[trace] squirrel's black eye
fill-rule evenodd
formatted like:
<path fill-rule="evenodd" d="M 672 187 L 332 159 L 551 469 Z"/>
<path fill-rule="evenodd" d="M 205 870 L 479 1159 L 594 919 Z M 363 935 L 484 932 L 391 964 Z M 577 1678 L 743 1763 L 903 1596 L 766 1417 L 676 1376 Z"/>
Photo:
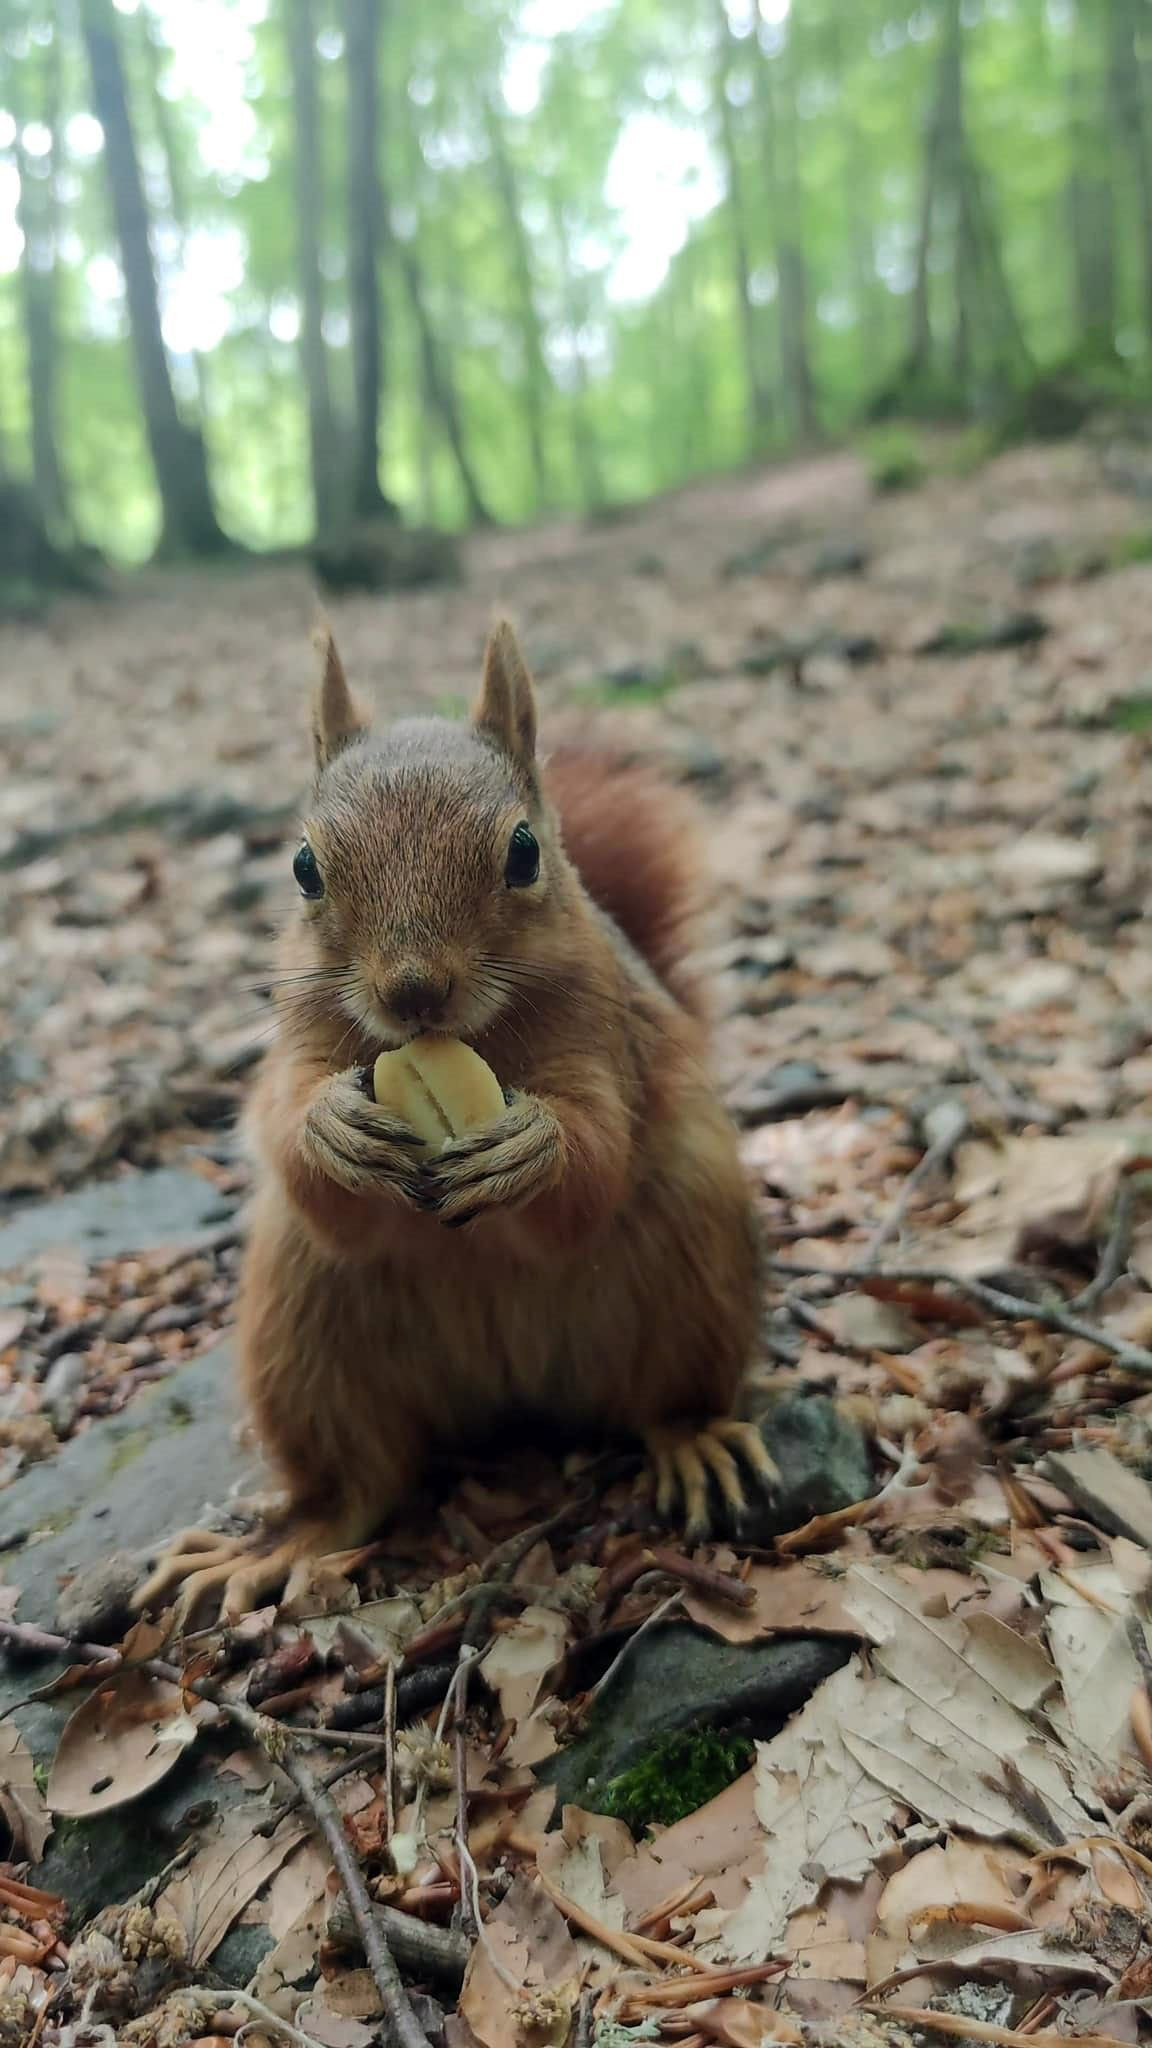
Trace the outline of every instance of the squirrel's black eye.
<path fill-rule="evenodd" d="M 505 875 L 506 885 L 511 888 L 521 888 L 531 886 L 539 875 L 540 855 L 538 843 L 529 825 L 523 821 L 516 826 L 511 837 L 506 860 Z"/>
<path fill-rule="evenodd" d="M 308 843 L 303 842 L 293 860 L 293 873 L 303 896 L 315 900 L 324 896 L 324 885 L 314 853 Z"/>

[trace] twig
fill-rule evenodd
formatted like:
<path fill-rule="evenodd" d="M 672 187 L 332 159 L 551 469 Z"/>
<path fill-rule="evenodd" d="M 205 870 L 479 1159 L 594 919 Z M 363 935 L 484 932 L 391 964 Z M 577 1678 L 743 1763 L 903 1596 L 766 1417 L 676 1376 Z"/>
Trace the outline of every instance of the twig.
<path fill-rule="evenodd" d="M 479 1652 L 462 1644 L 457 1674 L 452 1687 L 455 1792 L 456 1800 L 455 1827 L 457 1851 L 461 1870 L 461 1916 L 464 1934 L 473 1940 L 480 1937 L 481 1927 L 478 1893 L 478 1874 L 470 1851 L 468 1834 L 467 1754 L 464 1725 L 469 1678 Z"/>
<path fill-rule="evenodd" d="M 372 1752 L 357 1750 L 354 1754 L 335 1765 L 322 1776 L 320 1781 L 325 1789 L 329 1789 L 353 1772 L 370 1767 L 373 1760 Z M 272 1812 L 253 1832 L 260 1837 L 269 1837 L 275 1833 L 281 1822 L 300 1806 L 301 1798 L 298 1792 L 293 1792 L 275 1808 Z M 380 1754 L 385 1755 L 384 1744 L 377 1744 Z M 316 1731 L 300 1731 L 308 1736 Z"/>
<path fill-rule="evenodd" d="M 657 1941 L 611 1928 L 599 1920 L 587 1909 L 561 1891 L 543 1871 L 537 1871 L 537 1880 L 566 1920 L 575 1927 L 635 1966 L 648 1972 L 653 1961 L 675 1965 L 699 1975 L 709 1974 L 709 1966 L 699 1961 L 691 1953 Z"/>
<path fill-rule="evenodd" d="M 581 1993 L 577 2005 L 572 2037 L 571 2048 L 592 2048 L 594 2034 L 593 2023 L 596 1994 L 594 1990 L 585 1988 Z"/>
<path fill-rule="evenodd" d="M 289 1743 L 278 1757 L 275 1746 L 268 1752 L 294 1784 L 310 1810 L 330 1852 L 364 1948 L 365 1957 L 382 2003 L 388 2029 L 398 2048 L 429 2048 L 429 2043 L 417 2017 L 380 1924 L 374 1914 L 363 1877 L 330 1792 L 317 1781 L 302 1758 Z"/>
<path fill-rule="evenodd" d="M 387 1836 L 390 1842 L 396 1827 L 396 1744 L 397 1722 L 396 1699 L 396 1665 L 389 1660 L 385 1676 L 384 1749 L 384 1793 Z"/>
<path fill-rule="evenodd" d="M 683 1555 L 664 1547 L 646 1549 L 640 1562 L 649 1564 L 706 1597 L 743 1610 L 754 1607 L 756 1598 L 754 1588 L 732 1574 Z"/>
<path fill-rule="evenodd" d="M 306 1764 L 297 1746 L 318 1731 L 288 1729 L 240 1701 L 220 1696 L 206 1679 L 190 1679 L 176 1667 L 158 1659 L 147 1659 L 134 1668 L 201 1697 L 244 1730 L 292 1782 L 326 1842 L 364 1945 L 365 1955 L 382 2002 L 388 2027 L 397 2048 L 430 2048 L 378 1923 L 374 1919 L 366 1887 L 330 1791 L 321 1784 Z M 72 1655 L 84 1662 L 106 1657 L 107 1652 L 13 1622 L 0 1622 L 0 1639 L 18 1643 Z M 114 1669 L 127 1661 L 116 1652 Z"/>
<path fill-rule="evenodd" d="M 1067 2048 L 1068 2035 L 1047 2030 L 1030 2034 L 963 2015 L 946 2013 L 925 2008 L 908 2008 L 868 2002 L 857 2005 L 856 2010 L 875 2014 L 900 2026 L 957 2039 L 996 2044 L 996 2048 Z M 1081 2048 L 1124 2048 L 1118 2037 L 1094 2033 L 1076 2036 Z"/>
<path fill-rule="evenodd" d="M 261 2020 L 269 2030 L 296 2044 L 298 2048 L 323 2048 L 316 2038 L 297 2028 L 247 1991 L 234 1988 L 222 1990 L 204 1986 L 193 1986 L 181 1992 L 181 1997 L 202 2002 L 209 2015 L 239 2005 L 252 2017 Z"/>
<path fill-rule="evenodd" d="M 1117 1189 L 1110 1227 L 1096 1276 L 1068 1305 L 1076 1313 L 1093 1309 L 1108 1290 L 1122 1275 L 1127 1265 L 1130 1251 L 1134 1202 L 1134 1191 L 1130 1180 L 1121 1179 Z"/>
<path fill-rule="evenodd" d="M 662 1620 L 681 1600 L 683 1594 L 678 1590 L 653 1610 L 637 1628 L 624 1644 L 605 1672 L 590 1690 L 587 1699 L 587 1706 L 591 1706 L 607 1689 L 618 1674 L 640 1636 Z"/>
<path fill-rule="evenodd" d="M 946 1169 L 958 1144 L 968 1128 L 968 1115 L 961 1105 L 944 1098 L 929 1112 L 926 1127 L 930 1142 L 916 1165 L 907 1176 L 898 1195 L 870 1238 L 863 1253 L 866 1267 L 878 1263 L 884 1245 L 900 1231 L 915 1197 L 936 1171 Z M 933 1121 L 937 1127 L 934 1136 L 931 1131 Z"/>
<path fill-rule="evenodd" d="M 1008 1294 L 977 1280 L 942 1269 L 926 1268 L 889 1269 L 879 1274 L 868 1266 L 828 1267 L 795 1264 L 789 1261 L 770 1260 L 771 1270 L 784 1278 L 867 1283 L 878 1278 L 911 1284 L 952 1287 L 1003 1320 L 1036 1322 L 1048 1328 L 1078 1338 L 1109 1353 L 1123 1369 L 1143 1378 L 1152 1377 L 1152 1351 L 1123 1339 L 1071 1312 L 1067 1306 L 1049 1300 L 1037 1301 Z"/>
<path fill-rule="evenodd" d="M 471 1952 L 469 1943 L 457 1932 L 387 1906 L 373 1905 L 373 1914 L 380 1922 L 392 1951 L 400 1963 L 415 1973 L 432 1976 L 447 1985 L 458 1988 L 463 1979 Z M 327 1938 L 334 1943 L 349 1945 L 359 1942 L 359 1933 L 347 1902 L 342 1896 L 333 1900 L 326 1924 Z"/>
<path fill-rule="evenodd" d="M 1057 1130 L 1067 1119 L 1059 1109 L 1023 1095 L 1001 1073 L 975 1034 L 958 1021 L 939 1017 L 927 1011 L 914 1013 L 952 1039 L 960 1050 L 973 1078 L 979 1082 L 1013 1122 L 1025 1125 L 1036 1124 L 1049 1131 Z"/>

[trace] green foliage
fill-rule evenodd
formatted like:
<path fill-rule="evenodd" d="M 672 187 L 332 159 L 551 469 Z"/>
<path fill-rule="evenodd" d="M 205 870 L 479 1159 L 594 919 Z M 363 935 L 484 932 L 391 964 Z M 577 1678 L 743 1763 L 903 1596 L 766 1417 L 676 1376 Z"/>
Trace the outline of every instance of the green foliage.
<path fill-rule="evenodd" d="M 1144 525 L 1118 539 L 1112 546 L 1111 559 L 1114 566 L 1121 567 L 1152 561 L 1152 526 Z"/>
<path fill-rule="evenodd" d="M 894 424 L 873 429 L 860 445 L 873 489 L 882 495 L 918 489 L 928 477 L 928 464 L 920 437 L 911 427 Z"/>
<path fill-rule="evenodd" d="M 1113 701 L 1107 708 L 1107 723 L 1116 731 L 1140 735 L 1152 732 L 1152 694 L 1136 692 Z"/>
<path fill-rule="evenodd" d="M 877 490 L 911 490 L 933 469 L 968 475 L 1003 438 L 1070 432 L 1102 400 L 1118 411 L 1152 404 L 1152 203 L 1143 199 L 1152 135 L 1149 37 L 1118 47 L 1123 10 L 1017 0 L 960 10 L 958 64 L 948 67 L 947 8 L 874 0 L 791 0 L 791 8 L 717 7 L 716 0 L 622 0 L 544 11 L 533 0 L 462 0 L 448 9 L 380 7 L 379 167 L 389 221 L 380 241 L 382 483 L 409 523 L 460 528 L 474 512 L 460 455 L 482 502 L 504 521 L 569 509 L 609 520 L 619 508 L 700 475 L 872 422 L 862 448 Z M 311 538 L 310 442 L 301 363 L 296 111 L 287 54 L 288 0 L 127 0 L 106 10 L 119 44 L 146 195 L 172 374 L 184 423 L 204 432 L 218 513 L 228 531 L 251 546 L 301 546 Z M 53 424 L 74 534 L 127 561 L 149 554 L 161 525 L 86 54 L 79 10 L 0 0 L 0 166 L 38 222 L 35 257 L 0 272 L 0 453 L 7 471 L 33 473 L 31 276 L 48 281 L 58 352 Z M 316 206 L 335 470 L 345 471 L 353 410 L 345 0 L 313 0 L 320 159 Z M 932 123 L 947 100 L 949 146 L 934 145 Z M 19 235 L 0 236 L 0 260 L 15 265 Z"/>
<path fill-rule="evenodd" d="M 754 1749 L 750 1739 L 707 1728 L 687 1731 L 659 1738 L 637 1764 L 608 1783 L 601 1805 L 601 1811 L 624 1822 L 637 1837 L 648 1825 L 670 1826 L 715 1798 L 750 1766 Z"/>

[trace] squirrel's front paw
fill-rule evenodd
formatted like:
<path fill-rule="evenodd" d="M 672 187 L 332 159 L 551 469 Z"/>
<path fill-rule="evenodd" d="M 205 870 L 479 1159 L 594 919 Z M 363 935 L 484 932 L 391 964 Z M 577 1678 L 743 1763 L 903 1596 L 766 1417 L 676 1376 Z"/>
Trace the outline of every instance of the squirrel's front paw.
<path fill-rule="evenodd" d="M 355 1071 L 333 1077 L 320 1087 L 308 1108 L 302 1136 L 304 1154 L 316 1171 L 354 1195 L 391 1194 L 412 1203 L 420 1200 L 420 1173 L 418 1157 L 423 1142 L 417 1133 L 367 1098 Z"/>
<path fill-rule="evenodd" d="M 554 1187 L 563 1173 L 564 1136 L 557 1118 L 543 1101 L 530 1095 L 516 1095 L 502 1118 L 482 1130 L 449 1143 L 424 1170 L 423 1182 L 439 1220 L 450 1227 L 465 1224 L 482 1210 L 522 1205 Z"/>

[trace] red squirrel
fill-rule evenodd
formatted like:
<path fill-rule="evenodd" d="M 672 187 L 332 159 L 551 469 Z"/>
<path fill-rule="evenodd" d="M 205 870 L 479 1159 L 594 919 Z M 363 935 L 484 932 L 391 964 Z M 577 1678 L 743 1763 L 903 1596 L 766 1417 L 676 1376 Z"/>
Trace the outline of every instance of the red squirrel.
<path fill-rule="evenodd" d="M 712 1489 L 735 1512 L 775 1471 L 758 1431 L 731 1410 L 753 1352 L 761 1304 L 755 1219 L 733 1128 L 706 1074 L 707 1028 L 702 987 L 687 965 L 700 876 L 691 805 L 647 770 L 575 751 L 537 762 L 535 690 L 510 626 L 492 633 L 472 722 L 412 718 L 374 736 L 327 635 L 313 717 L 315 779 L 294 864 L 300 907 L 284 939 L 276 996 L 280 1030 L 252 1096 L 246 1124 L 257 1170 L 239 1312 L 240 1381 L 259 1442 L 287 1492 L 287 1521 L 277 1540 L 185 1532 L 137 1597 L 147 1607 L 183 1580 L 182 1611 L 216 1587 L 231 1619 L 319 1555 L 362 1545 L 412 1488 L 435 1441 L 469 1442 L 511 1414 L 535 1413 L 581 1432 L 639 1435 L 655 1464 L 658 1513 L 680 1511 L 694 1540 L 707 1530 Z M 365 1093 L 364 1071 L 382 1050 L 439 1030 L 474 1047 L 505 1090 L 504 1116 L 426 1160 L 411 1132 Z"/>

